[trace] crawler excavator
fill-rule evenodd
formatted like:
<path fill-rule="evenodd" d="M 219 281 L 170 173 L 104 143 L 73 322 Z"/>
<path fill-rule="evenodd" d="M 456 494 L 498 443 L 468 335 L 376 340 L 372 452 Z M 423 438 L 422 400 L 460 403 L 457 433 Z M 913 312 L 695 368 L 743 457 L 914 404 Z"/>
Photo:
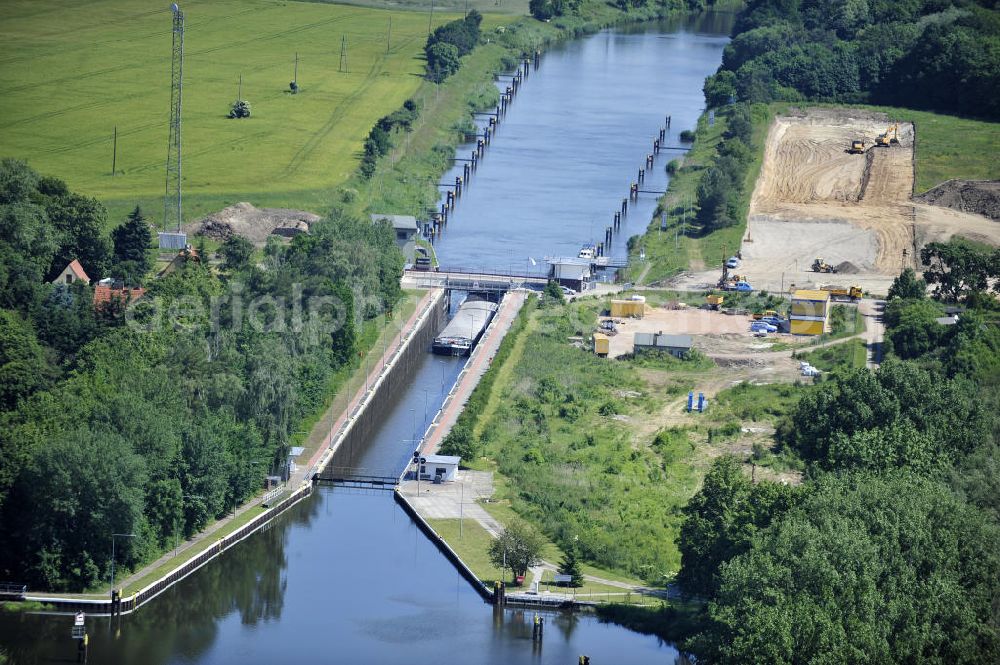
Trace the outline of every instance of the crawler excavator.
<path fill-rule="evenodd" d="M 874 143 L 874 147 L 888 147 L 899 143 L 898 134 L 898 124 L 895 123 L 890 125 L 884 133 L 877 136 Z"/>

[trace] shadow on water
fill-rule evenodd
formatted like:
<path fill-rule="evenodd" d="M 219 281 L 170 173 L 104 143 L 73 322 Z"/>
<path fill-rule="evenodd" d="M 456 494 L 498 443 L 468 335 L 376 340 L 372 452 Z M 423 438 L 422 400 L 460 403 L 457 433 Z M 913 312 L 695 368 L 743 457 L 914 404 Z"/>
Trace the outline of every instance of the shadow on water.
<path fill-rule="evenodd" d="M 124 664 L 325 662 L 366 663 L 569 664 L 586 653 L 594 664 L 671 662 L 677 652 L 655 638 L 631 632 L 584 614 L 545 613 L 547 628 L 542 646 L 531 641 L 533 611 L 492 609 L 479 596 L 396 505 L 390 492 L 361 492 L 320 486 L 312 496 L 239 545 L 127 617 L 88 619 L 92 663 Z M 602 32 L 552 49 L 523 87 L 438 247 L 446 264 L 473 261 L 496 268 L 549 254 L 571 254 L 603 231 L 668 111 L 673 116 L 672 133 L 692 127 L 700 112 L 702 79 L 717 67 L 732 21 L 730 15 L 706 14 L 696 18 Z M 359 457 L 358 467 L 401 469 L 461 368 L 461 361 L 427 354 Z M 0 645 L 15 664 L 76 662 L 75 643 L 70 638 L 71 617 L 40 614 L 0 614 Z M 614 245 L 620 253 L 626 237 L 645 228 L 656 199 L 646 196 L 633 208 Z M 664 189 L 666 156 L 661 156 L 645 182 L 649 188 Z"/>

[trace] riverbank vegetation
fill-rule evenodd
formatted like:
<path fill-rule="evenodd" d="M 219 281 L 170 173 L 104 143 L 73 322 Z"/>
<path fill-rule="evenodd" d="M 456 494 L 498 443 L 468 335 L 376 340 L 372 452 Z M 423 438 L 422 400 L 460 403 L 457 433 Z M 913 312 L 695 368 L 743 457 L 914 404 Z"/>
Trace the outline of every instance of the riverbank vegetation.
<path fill-rule="evenodd" d="M 655 284 L 686 270 L 700 270 L 712 265 L 719 265 L 739 247 L 745 232 L 751 194 L 763 160 L 763 147 L 773 112 L 767 105 L 732 105 L 714 114 L 712 123 L 705 114 L 699 120 L 693 145 L 679 166 L 675 165 L 666 194 L 662 198 L 644 235 L 630 239 L 629 247 L 633 262 L 631 269 L 642 284 Z M 635 262 L 641 247 L 645 252 L 645 264 Z"/>
<path fill-rule="evenodd" d="M 230 251 L 226 263 L 214 269 L 205 250 L 181 255 L 177 269 L 149 283 L 146 296 L 126 312 L 129 295 L 120 292 L 103 305 L 85 279 L 70 285 L 46 283 L 76 255 L 86 271 L 102 276 L 111 241 L 101 230 L 102 205 L 71 193 L 61 181 L 41 177 L 22 163 L 8 160 L 0 163 L 0 216 L 4 229 L 0 243 L 5 269 L 0 286 L 0 371 L 3 386 L 0 437 L 0 528 L 7 536 L 0 543 L 0 570 L 5 578 L 52 590 L 80 590 L 95 586 L 109 574 L 112 533 L 135 534 L 116 543 L 117 566 L 123 570 L 152 559 L 182 536 L 191 535 L 260 490 L 264 475 L 283 471 L 291 433 L 326 404 L 340 368 L 357 363 L 359 328 L 399 301 L 402 260 L 389 227 L 337 211 L 288 244 L 270 242 L 260 263 L 234 259 L 246 253 Z M 92 210 L 93 224 L 64 225 L 59 213 L 67 208 Z"/>

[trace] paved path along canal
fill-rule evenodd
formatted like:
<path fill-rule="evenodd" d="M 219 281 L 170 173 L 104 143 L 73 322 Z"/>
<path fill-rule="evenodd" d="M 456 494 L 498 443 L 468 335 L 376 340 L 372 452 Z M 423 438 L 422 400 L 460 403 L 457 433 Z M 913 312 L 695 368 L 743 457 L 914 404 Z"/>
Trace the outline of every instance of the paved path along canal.
<path fill-rule="evenodd" d="M 593 665 L 671 663 L 676 652 L 653 637 L 634 633 L 587 615 L 549 614 L 544 645 L 531 642 L 531 612 L 489 607 L 392 499 L 392 494 L 322 487 L 266 528 L 168 590 L 134 614 L 114 619 L 88 618 L 91 662 L 116 664 L 374 663 L 430 663 L 567 665 L 587 653 Z M 665 113 L 673 115 L 672 132 L 692 127 L 702 105 L 702 79 L 718 66 L 731 22 L 708 15 L 693 21 L 598 33 L 548 51 L 517 97 L 438 247 L 443 261 L 452 265 L 473 262 L 492 268 L 523 265 L 528 256 L 575 253 L 581 243 L 600 235 L 633 178 Z M 358 466 L 401 469 L 462 368 L 463 360 L 425 355 L 410 384 L 386 413 Z M 69 637 L 72 617 L 10 613 L 0 618 L 0 643 L 16 664 L 64 662 L 75 660 L 75 645 Z M 644 214 L 633 207 L 621 239 L 644 228 L 654 204 L 649 196 Z M 574 138 L 554 152 L 545 136 L 556 137 L 567 119 L 572 119 Z M 666 160 L 661 158 L 655 170 L 661 174 Z"/>

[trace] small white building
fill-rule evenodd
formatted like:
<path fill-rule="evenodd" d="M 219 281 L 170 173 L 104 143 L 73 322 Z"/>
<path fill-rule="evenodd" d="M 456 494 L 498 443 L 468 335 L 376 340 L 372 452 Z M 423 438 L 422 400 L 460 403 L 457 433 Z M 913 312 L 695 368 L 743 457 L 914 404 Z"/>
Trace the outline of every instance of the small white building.
<path fill-rule="evenodd" d="M 428 455 L 421 458 L 420 471 L 420 479 L 434 480 L 436 476 L 440 476 L 442 481 L 449 482 L 455 480 L 461 458 L 457 456 L 435 455 Z"/>
<path fill-rule="evenodd" d="M 561 285 L 580 291 L 585 290 L 592 277 L 591 266 L 592 260 L 576 257 L 570 258 L 554 258 L 548 259 L 549 267 L 549 278 L 555 280 Z"/>

